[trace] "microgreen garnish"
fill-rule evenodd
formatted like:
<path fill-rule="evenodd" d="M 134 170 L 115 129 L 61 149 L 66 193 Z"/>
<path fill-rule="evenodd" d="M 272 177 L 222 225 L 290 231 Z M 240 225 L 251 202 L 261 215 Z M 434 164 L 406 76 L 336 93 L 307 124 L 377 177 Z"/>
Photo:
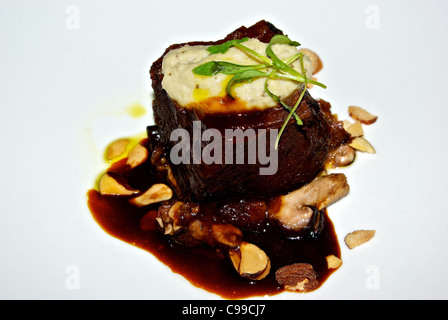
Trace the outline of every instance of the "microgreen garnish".
<path fill-rule="evenodd" d="M 231 47 L 235 45 L 246 41 L 250 39 L 247 37 L 242 39 L 237 39 L 231 40 L 227 42 L 223 43 L 219 45 L 214 45 L 207 48 L 208 49 L 206 50 L 212 54 L 222 53 L 223 54 L 227 52 L 230 48 Z"/>
<path fill-rule="evenodd" d="M 264 91 L 276 102 L 281 104 L 289 113 L 279 132 L 275 145 L 276 150 L 278 148 L 279 140 L 291 118 L 294 116 L 297 125 L 303 125 L 302 119 L 295 113 L 304 96 L 307 89 L 307 84 L 311 83 L 326 89 L 326 86 L 316 81 L 307 78 L 303 62 L 303 53 L 298 53 L 284 60 L 279 59 L 271 47 L 276 44 L 285 44 L 296 47 L 301 44 L 291 40 L 285 35 L 275 35 L 270 41 L 266 49 L 266 53 L 267 57 L 243 45 L 249 38 L 231 40 L 221 44 L 208 47 L 207 51 L 211 54 L 226 53 L 231 47 L 235 47 L 248 53 L 261 62 L 261 64 L 247 65 L 239 65 L 224 61 L 212 61 L 201 65 L 192 70 L 196 75 L 212 76 L 221 73 L 233 76 L 227 84 L 226 89 L 226 94 L 233 98 L 232 93 L 232 88 L 235 84 L 243 82 L 250 82 L 259 78 L 266 78 L 264 86 Z M 284 79 L 296 81 L 301 84 L 303 88 L 298 100 L 292 108 L 284 103 L 281 99 L 269 90 L 268 85 L 268 80 L 275 80 L 278 79 Z M 301 73 L 289 66 L 298 59 L 300 60 L 301 69 Z M 265 72 L 260 70 L 266 69 Z"/>
<path fill-rule="evenodd" d="M 224 61 L 211 61 L 194 68 L 193 72 L 198 75 L 211 76 L 215 75 L 219 73 L 230 75 L 235 75 L 243 72 L 249 70 L 254 70 L 260 68 L 264 68 L 264 65 L 239 65 Z"/>
<path fill-rule="evenodd" d="M 226 87 L 226 94 L 233 98 L 231 91 L 233 85 L 243 82 L 250 82 L 257 78 L 263 77 L 267 77 L 268 75 L 267 73 L 253 69 L 249 70 L 246 70 L 237 74 L 232 78 L 231 78 Z"/>
<path fill-rule="evenodd" d="M 300 45 L 300 43 L 291 40 L 287 37 L 282 35 L 275 35 L 271 40 L 266 49 L 266 53 L 272 60 L 273 66 L 278 70 L 280 70 L 297 78 L 298 81 L 303 82 L 306 78 L 306 74 L 303 75 L 298 72 L 287 64 L 282 61 L 277 57 L 272 49 L 272 45 L 277 44 L 286 44 L 291 46 L 295 46 L 295 47 Z"/>
<path fill-rule="evenodd" d="M 291 113 L 292 112 L 292 108 L 290 107 L 281 100 L 280 97 L 277 96 L 271 92 L 268 88 L 268 81 L 269 77 L 267 77 L 265 82 L 264 89 L 267 94 L 275 101 L 278 103 L 280 103 L 285 109 Z M 300 118 L 296 113 L 292 113 L 295 118 L 297 124 L 299 125 L 303 125 L 303 123 Z M 276 141 L 276 145 L 278 144 Z"/>

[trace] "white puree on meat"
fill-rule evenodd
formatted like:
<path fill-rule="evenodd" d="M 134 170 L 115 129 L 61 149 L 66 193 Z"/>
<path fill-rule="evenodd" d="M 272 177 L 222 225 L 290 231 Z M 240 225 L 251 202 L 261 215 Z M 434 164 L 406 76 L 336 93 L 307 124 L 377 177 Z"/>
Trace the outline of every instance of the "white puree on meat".
<path fill-rule="evenodd" d="M 225 54 L 211 54 L 206 50 L 209 46 L 186 46 L 170 51 L 164 58 L 162 67 L 163 77 L 162 85 L 170 97 L 183 107 L 191 107 L 195 103 L 213 97 L 224 97 L 227 83 L 231 79 L 232 75 L 217 74 L 213 76 L 206 76 L 196 75 L 191 71 L 198 66 L 210 61 L 226 61 L 242 65 L 252 65 L 261 63 L 257 58 L 235 47 L 230 48 Z M 232 90 L 233 96 L 243 102 L 248 109 L 257 108 L 268 108 L 278 105 L 264 90 L 265 78 L 259 78 L 251 82 L 245 82 L 234 86 Z M 302 84 L 291 80 L 268 80 L 269 90 L 282 99 L 286 98 Z M 276 44 L 271 47 L 275 53 L 282 61 L 298 53 L 298 48 L 284 44 Z M 265 56 L 267 44 L 255 39 L 250 39 L 241 44 Z M 304 67 L 307 74 L 307 78 L 311 78 L 313 70 L 311 60 L 304 55 Z M 291 65 L 298 73 L 302 73 L 300 58 Z"/>

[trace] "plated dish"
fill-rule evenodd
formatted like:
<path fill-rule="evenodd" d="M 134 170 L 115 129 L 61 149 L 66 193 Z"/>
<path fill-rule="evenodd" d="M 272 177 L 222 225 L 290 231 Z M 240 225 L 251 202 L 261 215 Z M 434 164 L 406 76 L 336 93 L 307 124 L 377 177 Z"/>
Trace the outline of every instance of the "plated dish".
<path fill-rule="evenodd" d="M 308 292 L 318 289 L 342 264 L 340 245 L 327 211 L 328 206 L 349 194 L 350 188 L 345 174 L 330 172 L 335 168 L 351 165 L 356 160 L 356 152 L 376 152 L 364 136 L 363 126 L 374 124 L 378 117 L 357 106 L 349 107 L 350 121 L 340 119 L 333 113 L 329 102 L 313 98 L 309 91 L 314 86 L 326 87 L 314 77 L 324 65 L 319 56 L 309 49 L 299 49 L 300 44 L 290 39 L 272 24 L 263 20 L 254 25 L 237 29 L 221 40 L 207 42 L 199 41 L 171 45 L 152 66 L 150 72 L 154 94 L 153 109 L 155 125 L 147 126 L 147 138 L 138 141 L 122 138 L 112 142 L 105 153 L 110 166 L 100 179 L 97 188 L 89 191 L 89 207 L 96 221 L 111 235 L 146 250 L 196 286 L 225 298 L 241 298 L 277 294 L 285 291 Z M 353 248 L 374 237 L 375 230 L 357 230 L 346 237 L 346 245 Z"/>

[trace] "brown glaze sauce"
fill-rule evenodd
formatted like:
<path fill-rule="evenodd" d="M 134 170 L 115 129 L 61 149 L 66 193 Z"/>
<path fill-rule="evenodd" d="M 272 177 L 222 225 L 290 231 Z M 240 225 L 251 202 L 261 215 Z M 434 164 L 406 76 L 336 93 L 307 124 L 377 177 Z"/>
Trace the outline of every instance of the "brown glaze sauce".
<path fill-rule="evenodd" d="M 106 233 L 125 242 L 147 251 L 170 268 L 173 272 L 181 275 L 193 285 L 226 299 L 239 299 L 279 294 L 285 290 L 275 280 L 275 270 L 289 264 L 302 262 L 311 264 L 318 275 L 319 287 L 336 269 L 327 269 L 326 256 L 333 255 L 340 258 L 340 248 L 333 224 L 325 211 L 321 212 L 323 226 L 317 236 L 291 237 L 267 218 L 257 219 L 255 224 L 250 218 L 250 210 L 258 210 L 256 202 L 243 199 L 233 199 L 226 203 L 200 203 L 201 215 L 214 222 L 230 223 L 236 216 L 245 241 L 255 244 L 264 250 L 271 260 L 271 273 L 262 281 L 253 281 L 240 277 L 234 269 L 225 252 L 219 248 L 202 245 L 194 247 L 184 247 L 163 234 L 156 221 L 160 204 L 155 204 L 141 208 L 131 205 L 127 196 L 105 196 L 93 189 L 88 191 L 88 205 L 95 220 Z M 155 172 L 150 160 L 131 171 L 126 164 L 126 158 L 111 165 L 107 171 L 124 177 L 130 186 L 137 189 L 145 190 L 155 183 L 166 182 L 165 174 Z M 141 143 L 151 151 L 150 144 L 146 138 Z"/>

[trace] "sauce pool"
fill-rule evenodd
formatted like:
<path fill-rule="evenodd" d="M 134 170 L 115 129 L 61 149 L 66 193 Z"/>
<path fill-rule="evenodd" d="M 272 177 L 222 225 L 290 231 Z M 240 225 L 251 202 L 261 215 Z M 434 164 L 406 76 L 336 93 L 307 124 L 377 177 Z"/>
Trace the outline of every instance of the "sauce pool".
<path fill-rule="evenodd" d="M 184 247 L 175 242 L 160 229 L 156 220 L 160 203 L 138 208 L 129 203 L 130 196 L 109 196 L 101 195 L 96 189 L 88 190 L 88 205 L 94 219 L 106 233 L 125 242 L 142 249 L 153 255 L 162 263 L 169 267 L 173 272 L 181 275 L 195 286 L 226 299 L 242 299 L 251 297 L 270 296 L 278 294 L 284 291 L 283 287 L 276 282 L 275 271 L 283 266 L 294 263 L 302 262 L 311 264 L 316 272 L 320 287 L 336 269 L 328 269 L 326 258 L 329 254 L 340 258 L 340 248 L 334 227 L 326 211 L 320 212 L 324 220 L 323 227 L 318 236 L 312 237 L 291 238 L 273 222 L 267 219 L 255 228 L 242 229 L 244 241 L 252 243 L 263 249 L 271 260 L 271 272 L 264 280 L 256 281 L 243 278 L 236 272 L 228 258 L 221 248 L 204 245 L 193 247 Z M 145 190 L 155 183 L 166 181 L 163 175 L 154 173 L 149 161 L 132 170 L 127 167 L 125 158 L 111 165 L 108 171 L 118 174 L 126 178 L 130 186 L 137 189 Z M 212 209 L 214 204 L 198 204 L 207 213 L 207 208 Z M 143 139 L 142 144 L 147 146 L 147 141 Z"/>

